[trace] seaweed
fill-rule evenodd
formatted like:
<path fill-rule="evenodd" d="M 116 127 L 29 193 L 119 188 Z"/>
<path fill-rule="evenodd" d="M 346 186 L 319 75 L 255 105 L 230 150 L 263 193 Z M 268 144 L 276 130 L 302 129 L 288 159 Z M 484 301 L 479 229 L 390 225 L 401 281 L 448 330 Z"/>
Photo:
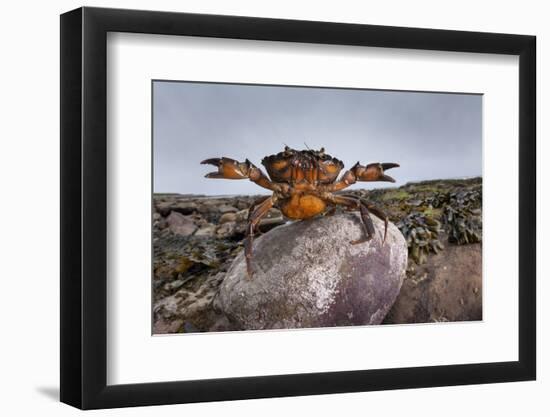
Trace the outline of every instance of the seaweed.
<path fill-rule="evenodd" d="M 463 205 L 453 206 L 449 205 L 444 208 L 443 216 L 443 220 L 448 236 L 449 243 L 454 243 L 460 245 L 464 244 L 477 243 L 481 242 L 482 238 L 481 229 L 481 210 Z"/>
<path fill-rule="evenodd" d="M 417 264 L 421 264 L 425 262 L 427 257 L 430 252 L 437 253 L 444 248 L 439 239 L 439 235 L 441 231 L 441 223 L 438 221 L 421 213 L 414 212 L 408 215 L 396 224 L 405 238 L 408 246 L 410 256 Z"/>
<path fill-rule="evenodd" d="M 481 208 L 482 198 L 481 187 L 477 188 L 455 192 L 449 194 L 449 204 L 445 205 L 442 215 L 442 221 L 448 236 L 449 242 L 460 245 L 481 242 L 482 238 L 482 233 Z"/>

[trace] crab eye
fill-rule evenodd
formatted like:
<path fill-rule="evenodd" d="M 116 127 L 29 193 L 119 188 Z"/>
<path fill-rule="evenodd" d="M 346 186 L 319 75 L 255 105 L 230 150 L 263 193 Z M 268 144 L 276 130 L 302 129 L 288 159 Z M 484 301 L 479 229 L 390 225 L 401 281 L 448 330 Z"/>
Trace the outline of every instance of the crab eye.
<path fill-rule="evenodd" d="M 319 151 L 320 154 L 324 154 L 325 150 L 324 146 L 323 148 L 322 146 Z"/>
<path fill-rule="evenodd" d="M 285 146 L 284 149 L 285 152 L 287 152 L 291 149 L 287 146 Z"/>

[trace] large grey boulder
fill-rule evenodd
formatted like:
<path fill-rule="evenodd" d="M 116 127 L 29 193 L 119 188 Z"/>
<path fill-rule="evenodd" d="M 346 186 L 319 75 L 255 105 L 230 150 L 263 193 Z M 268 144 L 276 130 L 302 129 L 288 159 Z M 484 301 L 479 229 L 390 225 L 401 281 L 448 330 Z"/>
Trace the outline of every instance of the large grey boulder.
<path fill-rule="evenodd" d="M 250 329 L 301 328 L 380 324 L 393 304 L 400 290 L 405 274 L 407 262 L 407 245 L 402 235 L 395 225 L 389 223 L 386 242 L 382 245 L 384 223 L 373 216 L 377 236 L 368 242 L 352 245 L 349 241 L 361 238 L 364 232 L 359 217 L 356 213 L 345 213 L 296 222 L 278 227 L 254 240 L 253 255 L 254 276 L 250 280 L 246 273 L 244 254 L 240 253 L 233 262 L 222 283 L 215 303 L 238 329 Z"/>

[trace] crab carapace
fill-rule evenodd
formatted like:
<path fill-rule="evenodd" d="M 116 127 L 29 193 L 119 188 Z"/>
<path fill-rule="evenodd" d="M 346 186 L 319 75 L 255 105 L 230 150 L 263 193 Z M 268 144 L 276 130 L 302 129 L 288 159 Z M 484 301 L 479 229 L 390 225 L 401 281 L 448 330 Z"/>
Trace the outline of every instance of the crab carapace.
<path fill-rule="evenodd" d="M 210 164 L 218 167 L 218 171 L 206 174 L 205 178 L 234 179 L 248 179 L 262 187 L 270 190 L 274 193 L 249 210 L 245 241 L 245 253 L 248 277 L 253 277 L 252 260 L 252 246 L 254 233 L 261 219 L 273 207 L 279 208 L 285 217 L 295 220 L 306 219 L 325 213 L 330 213 L 339 205 L 351 210 L 359 210 L 362 223 L 365 233 L 364 237 L 351 243 L 356 244 L 371 240 L 376 232 L 369 212 L 385 221 L 384 242 L 386 238 L 388 218 L 381 210 L 359 197 L 347 195 L 339 195 L 333 193 L 344 189 L 358 181 L 381 181 L 396 182 L 393 178 L 385 174 L 386 170 L 400 166 L 395 163 L 373 163 L 363 166 L 358 162 L 338 179 L 338 175 L 344 167 L 343 162 L 325 153 L 324 147 L 319 150 L 295 150 L 285 146 L 284 151 L 266 157 L 261 161 L 267 171 L 268 176 L 248 160 L 241 162 L 225 157 L 206 159 L 200 164 Z"/>

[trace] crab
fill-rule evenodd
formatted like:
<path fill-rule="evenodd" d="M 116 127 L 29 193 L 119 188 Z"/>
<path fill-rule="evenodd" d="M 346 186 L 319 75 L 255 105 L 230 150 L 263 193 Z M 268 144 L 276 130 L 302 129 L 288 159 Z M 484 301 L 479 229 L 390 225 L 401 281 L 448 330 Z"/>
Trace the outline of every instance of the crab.
<path fill-rule="evenodd" d="M 350 210 L 359 210 L 364 233 L 363 238 L 349 242 L 356 245 L 374 238 L 375 230 L 369 212 L 383 220 L 385 225 L 384 229 L 383 244 L 385 243 L 388 224 L 388 218 L 384 212 L 364 199 L 356 196 L 333 194 L 359 181 L 379 181 L 396 182 L 384 172 L 389 169 L 400 166 L 396 163 L 373 163 L 363 166 L 358 162 L 338 179 L 340 172 L 344 167 L 343 162 L 326 153 L 324 149 L 316 150 L 295 150 L 285 145 L 284 151 L 265 157 L 261 162 L 266 169 L 269 177 L 247 159 L 243 163 L 227 157 L 205 159 L 201 164 L 208 164 L 216 166 L 218 170 L 205 175 L 206 178 L 239 180 L 248 179 L 256 184 L 273 192 L 273 194 L 251 208 L 249 212 L 244 243 L 247 272 L 249 278 L 253 277 L 252 258 L 252 249 L 254 234 L 260 221 L 272 207 L 278 208 L 286 218 L 293 220 L 309 219 L 316 216 L 333 214 L 338 205 Z"/>

